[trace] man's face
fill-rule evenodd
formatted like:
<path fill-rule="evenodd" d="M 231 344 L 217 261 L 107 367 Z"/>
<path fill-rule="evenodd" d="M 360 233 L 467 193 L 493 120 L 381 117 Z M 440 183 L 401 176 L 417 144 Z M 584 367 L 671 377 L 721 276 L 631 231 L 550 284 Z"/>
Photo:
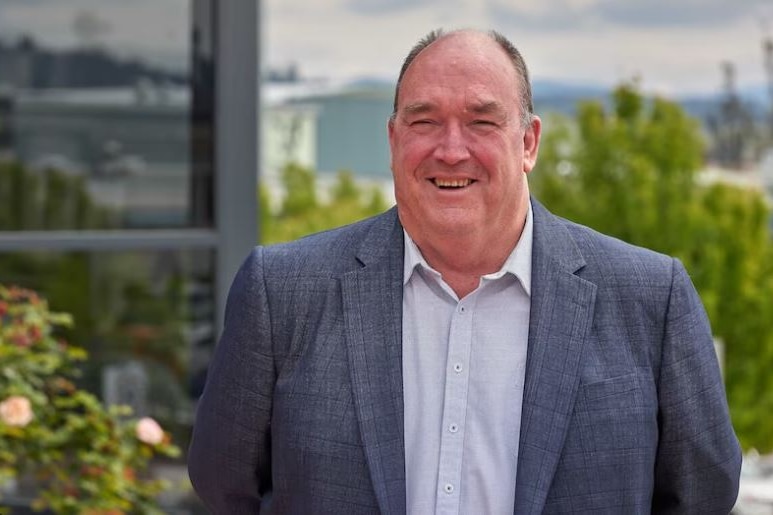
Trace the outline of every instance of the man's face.
<path fill-rule="evenodd" d="M 521 121 L 519 83 L 513 64 L 497 43 L 485 35 L 476 33 L 456 33 L 434 42 L 417 56 L 405 74 L 400 88 L 396 116 L 388 125 L 396 199 L 401 222 L 411 236 L 418 244 L 429 239 L 458 236 L 474 231 L 492 238 L 510 237 L 513 231 L 518 235 L 527 208 L 528 190 L 525 177 L 535 164 L 540 134 L 539 118 L 525 129 Z"/>

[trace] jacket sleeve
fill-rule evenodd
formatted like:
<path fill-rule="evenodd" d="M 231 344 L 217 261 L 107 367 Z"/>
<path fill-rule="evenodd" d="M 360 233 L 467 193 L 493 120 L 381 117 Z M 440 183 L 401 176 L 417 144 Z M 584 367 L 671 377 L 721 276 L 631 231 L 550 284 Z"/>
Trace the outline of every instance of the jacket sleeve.
<path fill-rule="evenodd" d="M 661 365 L 658 382 L 660 436 L 656 460 L 653 514 L 728 514 L 733 507 L 737 496 L 741 461 L 741 451 L 730 421 L 724 386 L 719 369 L 708 318 L 698 295 L 684 268 L 679 261 L 674 259 L 672 269 L 672 284 L 661 351 Z"/>
<path fill-rule="evenodd" d="M 273 392 L 276 377 L 272 350 L 270 317 L 263 268 L 263 250 L 258 246 L 242 265 L 233 282 L 228 296 L 223 333 L 211 361 L 203 394 L 199 402 L 188 458 L 189 475 L 197 493 L 213 514 L 259 514 L 261 498 L 271 494 L 270 424 Z"/>

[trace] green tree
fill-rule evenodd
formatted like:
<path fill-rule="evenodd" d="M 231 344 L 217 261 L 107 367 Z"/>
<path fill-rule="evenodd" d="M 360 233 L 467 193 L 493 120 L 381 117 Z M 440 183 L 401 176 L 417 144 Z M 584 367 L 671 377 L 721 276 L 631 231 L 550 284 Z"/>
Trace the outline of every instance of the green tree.
<path fill-rule="evenodd" d="M 330 188 L 330 199 L 326 202 L 321 201 L 318 194 L 317 178 L 313 170 L 291 163 L 286 166 L 281 175 L 284 198 L 277 209 L 273 207 L 268 192 L 262 186 L 259 193 L 261 241 L 267 244 L 293 240 L 312 233 L 344 225 L 382 212 L 388 207 L 379 188 L 366 189 L 358 185 L 350 171 L 342 171 L 338 173 L 335 184 Z"/>
<path fill-rule="evenodd" d="M 771 213 L 760 193 L 722 184 L 702 185 L 697 174 L 703 164 L 704 147 L 698 123 L 686 115 L 679 105 L 661 98 L 646 99 L 634 84 L 625 84 L 615 89 L 608 109 L 598 102 L 580 103 L 575 119 L 555 118 L 546 123 L 552 128 L 544 135 L 539 165 L 530 178 L 533 192 L 554 212 L 627 241 L 675 256 L 683 260 L 704 302 L 715 334 L 725 343 L 725 378 L 733 422 L 743 446 L 773 451 L 773 387 L 773 316 L 773 247 L 769 227 Z"/>

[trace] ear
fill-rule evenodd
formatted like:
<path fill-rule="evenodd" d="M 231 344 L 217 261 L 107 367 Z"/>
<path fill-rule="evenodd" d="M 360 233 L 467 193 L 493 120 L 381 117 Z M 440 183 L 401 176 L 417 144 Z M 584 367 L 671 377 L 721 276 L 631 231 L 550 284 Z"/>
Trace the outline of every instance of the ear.
<path fill-rule="evenodd" d="M 523 172 L 528 173 L 533 169 L 536 164 L 540 141 L 541 135 L 541 120 L 538 116 L 534 115 L 532 120 L 530 126 L 525 129 L 523 139 L 524 150 L 523 165 Z"/>
<path fill-rule="evenodd" d="M 388 138 L 390 149 L 390 168 L 393 168 L 395 146 L 395 120 L 394 116 L 390 116 L 387 121 Z"/>

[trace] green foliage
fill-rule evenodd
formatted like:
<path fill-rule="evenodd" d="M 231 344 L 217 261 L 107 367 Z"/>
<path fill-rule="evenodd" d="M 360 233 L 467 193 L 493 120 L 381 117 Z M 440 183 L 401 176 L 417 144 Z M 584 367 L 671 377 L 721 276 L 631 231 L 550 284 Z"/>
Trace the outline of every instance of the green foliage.
<path fill-rule="evenodd" d="M 318 201 L 316 191 L 316 183 L 314 171 L 292 163 L 284 168 L 282 172 L 282 181 L 286 194 L 282 208 L 283 213 L 286 217 L 301 216 L 315 210 L 318 206 Z"/>
<path fill-rule="evenodd" d="M 743 447 L 773 451 L 773 373 L 773 246 L 769 229 L 770 211 L 760 193 L 720 184 L 701 185 L 696 174 L 702 165 L 704 148 L 698 125 L 677 104 L 663 99 L 645 99 L 634 85 L 623 85 L 615 91 L 608 111 L 598 102 L 581 103 L 575 120 L 556 119 L 547 124 L 555 127 L 544 135 L 539 163 L 530 180 L 534 194 L 556 213 L 621 239 L 678 257 L 684 262 L 705 304 L 715 335 L 725 343 L 725 379 L 733 422 Z"/>
<path fill-rule="evenodd" d="M 163 482 L 142 476 L 150 459 L 156 455 L 179 456 L 179 449 L 171 444 L 169 437 L 152 419 L 133 420 L 127 407 L 105 408 L 96 396 L 75 386 L 79 364 L 87 358 L 85 350 L 68 344 L 56 335 L 58 330 L 71 324 L 70 316 L 49 312 L 47 303 L 32 291 L 0 286 L 0 481 L 17 476 L 32 476 L 40 486 L 39 497 L 33 505 L 38 509 L 50 509 L 56 513 L 79 514 L 162 513 L 154 499 L 167 485 Z"/>
<path fill-rule="evenodd" d="M 375 187 L 367 191 L 360 187 L 355 181 L 351 172 L 345 171 L 339 172 L 335 183 L 330 190 L 330 202 L 322 202 L 318 196 L 317 180 L 314 171 L 295 164 L 288 164 L 282 172 L 282 184 L 285 194 L 284 199 L 278 209 L 272 209 L 267 191 L 262 186 L 259 193 L 261 240 L 266 244 L 293 240 L 312 233 L 344 225 L 383 212 L 387 207 L 381 191 Z"/>
<path fill-rule="evenodd" d="M 101 229 L 114 227 L 117 222 L 117 214 L 106 208 L 96 204 L 89 195 L 83 176 L 70 176 L 63 172 L 55 169 L 47 169 L 36 173 L 31 171 L 18 161 L 0 161 L 0 230 L 46 230 L 69 229 Z"/>

